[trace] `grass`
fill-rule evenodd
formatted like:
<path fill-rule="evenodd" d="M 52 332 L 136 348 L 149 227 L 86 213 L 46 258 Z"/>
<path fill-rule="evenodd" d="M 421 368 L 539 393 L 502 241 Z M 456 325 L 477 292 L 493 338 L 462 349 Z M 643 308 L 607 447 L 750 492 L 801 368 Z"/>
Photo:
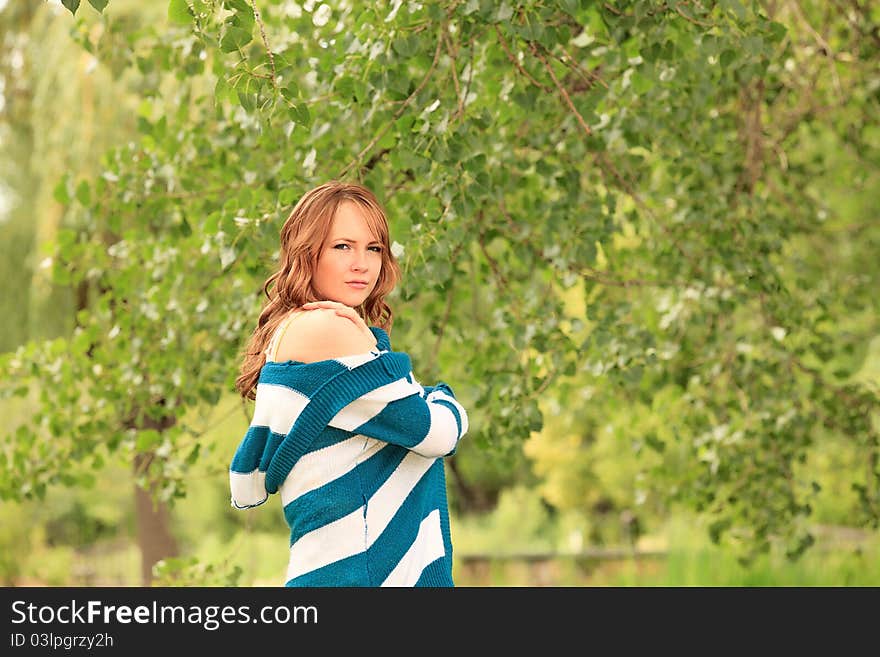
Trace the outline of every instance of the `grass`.
<path fill-rule="evenodd" d="M 817 528 L 818 542 L 797 561 L 789 561 L 783 555 L 771 554 L 764 555 L 748 566 L 742 565 L 730 550 L 712 544 L 694 519 L 682 517 L 672 518 L 658 535 L 647 538 L 654 549 L 661 546 L 660 555 L 641 558 L 598 559 L 571 555 L 559 555 L 551 559 L 501 559 L 468 563 L 461 556 L 456 562 L 456 581 L 459 586 L 656 587 L 868 587 L 880 585 L 880 536 L 847 528 Z"/>

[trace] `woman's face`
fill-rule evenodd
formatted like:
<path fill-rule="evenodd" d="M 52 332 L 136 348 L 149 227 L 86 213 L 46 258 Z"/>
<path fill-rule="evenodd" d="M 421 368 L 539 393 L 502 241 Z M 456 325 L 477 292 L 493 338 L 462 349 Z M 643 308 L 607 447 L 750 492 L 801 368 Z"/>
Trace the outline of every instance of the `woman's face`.
<path fill-rule="evenodd" d="M 312 282 L 315 291 L 322 300 L 336 301 L 352 307 L 357 307 L 365 301 L 375 287 L 382 265 L 382 245 L 372 233 L 362 210 L 357 204 L 347 201 L 339 205 L 327 238 L 321 249 Z"/>

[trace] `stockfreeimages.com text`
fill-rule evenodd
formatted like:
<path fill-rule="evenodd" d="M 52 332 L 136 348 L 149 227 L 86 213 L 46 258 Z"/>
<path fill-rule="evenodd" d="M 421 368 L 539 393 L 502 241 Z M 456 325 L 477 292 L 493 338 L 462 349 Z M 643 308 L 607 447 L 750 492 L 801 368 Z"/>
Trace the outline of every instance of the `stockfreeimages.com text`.
<path fill-rule="evenodd" d="M 253 615 L 250 606 L 214 605 L 164 605 L 154 601 L 148 605 L 108 605 L 99 600 L 91 600 L 81 603 L 72 599 L 69 604 L 50 605 L 38 605 L 19 600 L 12 602 L 13 624 L 93 624 L 97 623 L 112 624 L 183 624 L 202 625 L 206 630 L 214 631 L 224 624 L 260 623 L 267 624 L 307 623 L 318 624 L 318 609 L 313 606 L 263 606 Z"/>

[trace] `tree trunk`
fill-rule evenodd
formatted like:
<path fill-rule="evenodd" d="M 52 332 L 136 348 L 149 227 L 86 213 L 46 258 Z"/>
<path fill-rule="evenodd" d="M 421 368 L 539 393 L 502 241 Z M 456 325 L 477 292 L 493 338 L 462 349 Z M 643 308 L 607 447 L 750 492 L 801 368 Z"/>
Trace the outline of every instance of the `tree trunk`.
<path fill-rule="evenodd" d="M 143 586 L 150 586 L 152 582 L 152 568 L 159 561 L 165 558 L 177 556 L 179 552 L 177 542 L 170 529 L 170 515 L 168 506 L 163 502 L 153 500 L 152 490 L 147 490 L 135 484 L 135 495 L 138 543 L 141 553 L 141 580 Z M 135 473 L 145 472 L 153 458 L 153 454 L 139 454 L 135 456 L 134 467 Z"/>

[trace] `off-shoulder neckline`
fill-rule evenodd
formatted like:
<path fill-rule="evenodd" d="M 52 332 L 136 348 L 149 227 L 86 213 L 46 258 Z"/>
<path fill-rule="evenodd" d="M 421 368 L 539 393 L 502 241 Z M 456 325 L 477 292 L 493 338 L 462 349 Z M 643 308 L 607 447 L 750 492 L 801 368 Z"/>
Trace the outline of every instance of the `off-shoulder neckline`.
<path fill-rule="evenodd" d="M 273 366 L 279 366 L 288 367 L 302 365 L 316 365 L 314 364 L 336 361 L 340 358 L 349 358 L 364 355 L 368 353 L 377 356 L 383 352 L 390 350 L 389 338 L 386 332 L 381 327 L 373 326 L 369 326 L 369 328 L 376 338 L 377 344 L 375 348 L 365 352 L 341 356 L 337 358 L 325 359 L 319 361 L 307 362 L 292 359 L 288 359 L 283 361 L 272 361 L 268 360 L 264 363 L 264 367 Z"/>

